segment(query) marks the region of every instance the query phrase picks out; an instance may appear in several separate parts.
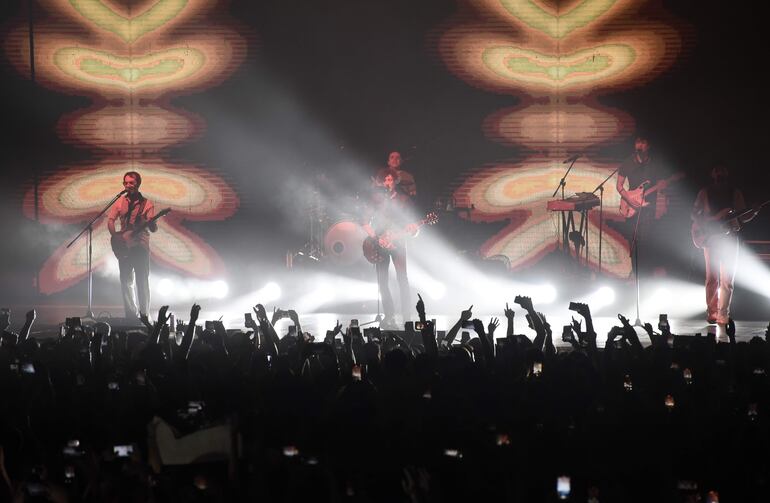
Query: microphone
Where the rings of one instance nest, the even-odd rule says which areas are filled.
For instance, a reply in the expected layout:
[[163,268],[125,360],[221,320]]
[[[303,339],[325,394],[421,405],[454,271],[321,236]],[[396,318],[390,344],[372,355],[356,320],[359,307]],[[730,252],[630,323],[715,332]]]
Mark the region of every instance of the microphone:
[[125,189],[121,191],[118,195],[119,196],[123,195],[128,193],[128,190]]
[[565,164],[576,161],[576,160],[582,156],[582,153],[576,153],[565,160],[564,159],[563,164]]

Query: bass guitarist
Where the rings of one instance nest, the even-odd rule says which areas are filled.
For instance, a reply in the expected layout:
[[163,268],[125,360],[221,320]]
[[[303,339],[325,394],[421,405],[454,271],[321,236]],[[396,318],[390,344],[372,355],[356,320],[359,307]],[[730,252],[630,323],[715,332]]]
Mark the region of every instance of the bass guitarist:
[[[708,323],[726,324],[729,320],[730,305],[734,287],[734,278],[739,252],[739,241],[736,234],[742,224],[754,218],[759,210],[744,212],[746,206],[742,192],[730,182],[728,169],[722,165],[716,165],[711,172],[712,183],[699,191],[692,211],[693,229],[693,239],[703,249],[706,271],[705,285]],[[728,212],[742,214],[740,218],[728,223],[723,221]],[[724,231],[719,231],[725,224]]]
[[388,329],[396,327],[394,302],[390,292],[388,281],[390,262],[393,262],[399,287],[401,310],[405,322],[411,312],[410,288],[407,272],[406,242],[403,238],[394,240],[391,244],[384,235],[388,233],[405,229],[407,234],[416,235],[418,224],[408,224],[410,200],[406,194],[396,189],[397,172],[390,169],[386,169],[377,174],[378,181],[382,186],[382,190],[373,193],[371,215],[369,219],[363,223],[362,227],[370,237],[379,239],[379,243],[387,255],[385,259],[375,264],[385,317],[380,326]]
[[[108,217],[108,228],[112,236],[126,240],[127,250],[123,257],[119,258],[119,265],[122,294],[126,318],[135,318],[149,313],[150,294],[149,283],[150,260],[149,255],[149,232],[157,232],[157,224],[152,220],[155,212],[153,202],[145,198],[139,190],[142,180],[141,175],[133,170],[124,174],[123,181],[125,195],[119,198],[110,210]],[[129,230],[148,222],[150,224],[135,236]],[[120,230],[116,230],[115,221],[120,221]]]

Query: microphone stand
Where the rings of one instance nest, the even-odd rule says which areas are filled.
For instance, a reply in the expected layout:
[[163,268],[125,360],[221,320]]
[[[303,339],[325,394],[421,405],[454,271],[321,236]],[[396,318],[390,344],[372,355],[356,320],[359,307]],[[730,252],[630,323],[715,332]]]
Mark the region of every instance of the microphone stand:
[[[564,163],[571,161],[569,166],[559,182],[551,197],[556,197],[556,195],[561,189],[561,199],[565,200],[565,193],[566,179],[580,155],[576,155],[564,161]],[[561,211],[562,229],[562,239],[566,239],[565,230],[567,226],[565,212]],[[562,243],[563,249],[566,244],[566,252],[570,254],[568,240]],[[578,261],[579,263],[579,257],[577,257]]]
[[602,254],[603,232],[603,203],[604,185],[610,178],[616,174],[619,169],[619,166],[597,186],[592,192],[592,194],[595,194],[597,190],[600,191],[600,197],[599,236],[598,263],[598,273],[601,274],[602,272]]
[[[377,296],[377,313],[374,320],[363,323],[359,323],[359,326],[365,326],[373,324],[382,322],[383,318],[381,311],[381,292],[380,275],[376,273],[377,279],[377,285],[378,289]],[[375,263],[375,273],[377,266]]]
[[92,219],[88,223],[72,240],[66,247],[68,249],[82,236],[87,233],[87,257],[88,279],[88,305],[86,314],[84,318],[92,320],[95,320],[92,308],[93,286],[92,261],[92,249],[93,225],[120,197],[126,193],[126,191],[121,191]]
[[[640,292],[639,273],[638,250],[638,231],[642,212],[644,207],[640,206],[637,213],[637,219],[635,225],[631,250],[635,272],[636,294],[636,319],[633,326],[637,326],[639,327],[643,326],[640,317]],[[642,198],[641,196],[642,205],[644,204],[647,182],[642,184]]]

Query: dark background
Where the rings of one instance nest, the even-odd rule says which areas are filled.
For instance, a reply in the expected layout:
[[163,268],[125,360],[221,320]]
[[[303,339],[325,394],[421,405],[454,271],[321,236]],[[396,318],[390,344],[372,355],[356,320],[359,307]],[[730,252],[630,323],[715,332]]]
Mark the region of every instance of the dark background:
[[[255,260],[278,267],[287,249],[304,241],[302,226],[288,220],[293,211],[301,213],[291,180],[324,172],[333,177],[352,164],[371,171],[383,164],[389,150],[401,150],[418,180],[422,206],[451,190],[468,170],[488,163],[518,156],[517,148],[504,147],[485,138],[480,123],[491,112],[517,103],[516,98],[475,89],[448,71],[436,55],[429,36],[458,9],[452,0],[326,0],[317,2],[292,0],[234,0],[226,7],[247,31],[250,46],[247,60],[221,86],[171,100],[174,105],[201,115],[208,122],[204,137],[165,153],[167,158],[215,168],[231,179],[241,199],[241,209],[228,221],[189,223],[189,227],[210,242],[230,265]],[[767,103],[762,69],[767,45],[762,38],[765,20],[747,4],[740,9],[723,3],[681,0],[661,2],[661,7],[692,27],[693,44],[671,69],[644,86],[600,97],[600,101],[629,113],[650,137],[657,152],[676,168],[687,172],[692,190],[706,180],[708,169],[718,160],[731,167],[749,202],[768,198]],[[3,224],[0,274],[4,292],[2,302],[10,301],[8,295],[34,296],[32,277],[53,250],[35,224],[21,215],[21,196],[31,183],[31,172],[93,157],[89,151],[63,144],[54,131],[60,115],[89,105],[89,100],[33,86],[13,69],[1,55],[2,113],[1,129],[3,178],[0,200]],[[1,29],[25,21],[24,1],[8,0],[0,3]],[[479,245],[498,227],[468,223],[463,246]],[[744,232],[746,238],[766,240],[769,221],[766,214]],[[629,153],[631,138],[606,148],[604,154],[618,159]],[[77,229],[61,229],[62,242]]]

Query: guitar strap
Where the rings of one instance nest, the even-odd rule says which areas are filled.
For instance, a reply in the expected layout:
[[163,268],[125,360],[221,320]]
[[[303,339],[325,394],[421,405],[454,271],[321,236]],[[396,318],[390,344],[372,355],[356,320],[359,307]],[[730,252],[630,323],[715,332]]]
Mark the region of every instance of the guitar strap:
[[135,202],[133,201],[130,202],[127,214],[127,224],[126,226],[127,230],[133,229],[136,223],[138,217],[143,214],[146,204],[146,199],[142,197],[140,205],[139,210],[135,218],[132,219],[133,210],[135,206]]

